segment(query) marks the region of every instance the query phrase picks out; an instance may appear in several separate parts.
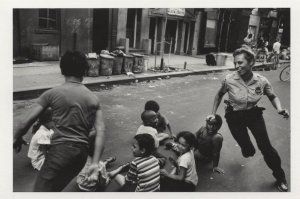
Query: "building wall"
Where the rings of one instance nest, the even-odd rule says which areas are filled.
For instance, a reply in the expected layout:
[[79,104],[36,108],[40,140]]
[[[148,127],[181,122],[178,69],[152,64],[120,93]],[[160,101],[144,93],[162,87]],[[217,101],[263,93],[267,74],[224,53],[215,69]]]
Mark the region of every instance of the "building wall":
[[64,54],[68,50],[78,50],[84,53],[92,52],[92,44],[93,18],[93,14],[92,9],[61,9],[61,28],[62,26],[61,35],[61,54]]
[[30,51],[32,44],[41,43],[47,43],[50,45],[59,45],[60,38],[59,31],[53,32],[43,32],[43,31],[39,29],[38,22],[38,9],[19,9],[19,18],[18,16],[19,23],[19,37],[18,41],[20,42],[19,46],[20,48],[19,55],[24,56],[30,56]]

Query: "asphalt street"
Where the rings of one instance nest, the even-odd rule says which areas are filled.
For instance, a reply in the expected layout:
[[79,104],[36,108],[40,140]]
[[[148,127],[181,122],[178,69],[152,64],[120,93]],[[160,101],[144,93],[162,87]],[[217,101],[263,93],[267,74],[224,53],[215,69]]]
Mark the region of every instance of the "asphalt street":
[[[107,131],[103,159],[112,155],[116,156],[117,160],[109,170],[132,159],[132,154],[130,146],[131,140],[135,134],[137,129],[141,123],[140,115],[147,100],[155,100],[161,105],[161,112],[167,116],[175,133],[185,130],[196,132],[201,126],[205,124],[205,117],[210,114],[214,97],[223,77],[229,72],[215,73],[205,75],[199,75],[157,80],[148,82],[140,82],[127,85],[115,85],[109,88],[102,87],[100,90],[95,90],[95,93],[100,99],[105,118],[105,122]],[[270,170],[265,163],[261,154],[256,145],[256,154],[251,158],[243,158],[239,147],[232,137],[226,123],[223,118],[223,125],[219,132],[224,136],[224,141],[219,166],[225,170],[225,174],[223,175],[212,173],[212,167],[211,163],[205,163],[196,158],[199,181],[196,191],[201,192],[276,192],[277,190],[274,186],[275,181]],[[273,145],[278,151],[282,160],[282,166],[286,173],[287,181],[290,182],[290,134],[290,120],[286,120],[281,117],[272,106],[267,97],[265,97],[260,101],[259,106],[265,107],[264,115],[270,139]],[[24,147],[22,151],[17,154],[13,153],[13,191],[17,192],[22,191],[32,191],[36,173],[30,165],[30,161],[27,157],[28,147]],[[290,82],[282,82],[278,79],[280,70],[274,71],[257,72],[267,77],[273,86],[276,93],[280,98],[283,106],[290,110]],[[13,122],[14,128],[20,121],[24,113],[29,110],[35,99],[32,100],[14,101],[13,108]],[[224,104],[221,104],[217,113],[224,117]],[[28,133],[25,138],[29,143],[32,133]],[[289,187],[293,190],[293,184]],[[255,142],[252,135],[251,139]]]

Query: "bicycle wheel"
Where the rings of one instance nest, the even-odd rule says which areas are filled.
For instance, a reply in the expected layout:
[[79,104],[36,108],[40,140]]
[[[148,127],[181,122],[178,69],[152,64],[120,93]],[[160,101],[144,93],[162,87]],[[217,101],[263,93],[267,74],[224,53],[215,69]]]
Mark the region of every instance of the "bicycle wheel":
[[281,81],[286,81],[290,80],[290,65],[289,65],[282,69],[281,73],[280,71],[280,76],[279,77]]

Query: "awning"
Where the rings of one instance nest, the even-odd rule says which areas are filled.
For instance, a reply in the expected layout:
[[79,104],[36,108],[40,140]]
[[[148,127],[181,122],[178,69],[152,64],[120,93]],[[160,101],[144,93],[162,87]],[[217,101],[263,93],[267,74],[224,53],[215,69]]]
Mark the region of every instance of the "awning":
[[180,19],[188,21],[195,21],[194,9],[192,8],[150,8],[149,11],[149,17],[164,17],[170,19]]

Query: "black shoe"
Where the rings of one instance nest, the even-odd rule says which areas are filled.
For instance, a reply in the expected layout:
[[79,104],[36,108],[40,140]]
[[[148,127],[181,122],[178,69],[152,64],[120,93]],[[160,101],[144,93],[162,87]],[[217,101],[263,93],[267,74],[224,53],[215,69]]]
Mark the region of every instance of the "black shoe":
[[287,192],[288,190],[288,186],[286,182],[279,182],[279,180],[276,184],[277,189],[281,192]]

